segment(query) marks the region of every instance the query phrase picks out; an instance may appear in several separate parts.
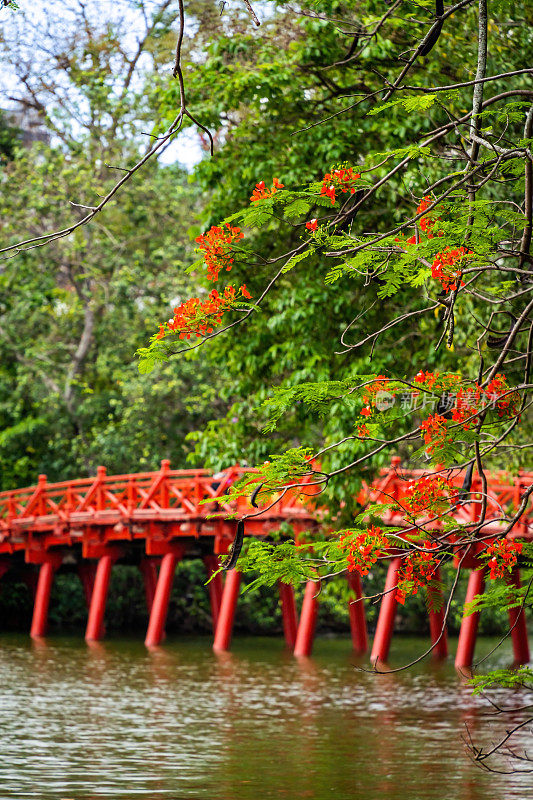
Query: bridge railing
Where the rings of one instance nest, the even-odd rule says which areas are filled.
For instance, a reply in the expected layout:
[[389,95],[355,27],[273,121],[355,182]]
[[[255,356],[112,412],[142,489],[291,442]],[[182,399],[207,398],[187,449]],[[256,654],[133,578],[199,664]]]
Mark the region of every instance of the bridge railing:
[[[88,603],[87,641],[103,636],[105,607],[112,566],[117,560],[129,558],[142,572],[150,620],[145,643],[151,646],[161,643],[176,563],[188,554],[202,559],[211,578],[209,589],[215,635],[215,649],[228,649],[238,595],[240,577],[237,569],[229,570],[224,585],[218,569],[218,555],[227,553],[235,534],[236,524],[225,519],[230,513],[237,516],[247,515],[246,535],[263,537],[278,529],[281,519],[290,520],[297,534],[316,524],[320,513],[313,483],[302,493],[300,488],[281,494],[278,504],[254,511],[245,497],[230,503],[220,500],[230,486],[246,474],[257,474],[254,469],[237,466],[215,476],[204,470],[171,470],[169,461],[162,462],[160,471],[108,476],[104,467],[99,467],[95,477],[51,483],[41,474],[36,486],[0,493],[0,576],[12,569],[32,580],[38,572],[31,635],[37,639],[45,634],[54,572],[63,566],[78,571]],[[307,585],[299,620],[292,588],[284,584],[279,585],[286,642],[299,656],[310,655],[318,607],[317,582],[311,579]],[[498,518],[510,514],[520,506],[525,490],[533,484],[533,473],[522,473],[515,477],[500,471],[489,476],[489,517],[495,533],[502,528]],[[371,662],[386,661],[393,631],[397,600],[394,592],[401,560],[393,548],[388,555],[387,578],[372,649]],[[360,494],[360,502],[402,500],[411,481],[428,473],[424,470],[403,471],[397,458]],[[347,574],[353,598],[349,606],[353,645],[360,653],[367,649],[367,635],[361,582],[355,573]],[[472,665],[478,613],[463,618],[455,663],[461,668]],[[523,609],[509,611],[514,652],[517,663],[527,663],[529,654]],[[470,502],[450,511],[459,522],[474,523],[479,519],[481,480],[475,476],[471,488]],[[447,655],[446,628],[443,611],[429,608],[430,630],[435,654],[440,657]],[[461,560],[461,569],[470,570],[466,603],[483,590],[486,568],[476,561],[477,541],[471,561]],[[533,538],[533,513],[528,508],[510,535]],[[383,525],[402,525],[402,515],[392,509],[383,514]],[[518,566],[509,578],[517,588],[521,581]],[[459,475],[451,482],[460,490],[463,478]],[[220,516],[214,520],[205,519],[215,512]]]
[[[216,499],[227,493],[228,488],[246,474],[255,474],[255,469],[236,465],[216,477],[205,470],[173,470],[168,461],[163,461],[159,471],[107,476],[105,467],[98,467],[96,477],[48,483],[45,475],[41,475],[35,486],[0,493],[0,533],[40,522],[63,522],[117,516],[123,519],[154,517],[163,519],[176,516],[203,518],[212,513],[241,515],[253,511],[244,497],[230,504]],[[516,478],[503,471],[491,473],[489,487],[489,516],[501,516],[501,510],[505,509],[507,513],[518,508],[525,491],[533,482],[533,473],[520,473]],[[393,499],[401,502],[410,481],[427,474],[424,470],[400,471],[398,462],[395,458],[390,468],[383,469],[371,486],[364,487],[360,497],[386,503]],[[273,516],[299,515],[312,517],[312,508],[299,491],[291,490],[284,494],[271,512]],[[479,512],[480,498],[475,496],[482,488],[481,479],[476,476],[473,480],[471,490],[472,501],[460,507],[454,512],[462,522],[474,521]],[[516,529],[519,536],[528,533],[533,523],[531,509],[526,511]],[[451,481],[459,490],[463,477],[458,476]],[[389,513],[391,525],[397,522]]]
[[[490,523],[490,520],[507,516],[518,510],[526,491],[533,483],[533,473],[521,471],[513,476],[507,470],[489,472],[488,477],[487,517],[489,522],[485,532],[497,532],[505,523]],[[370,484],[364,484],[358,499],[367,501],[389,503],[396,501],[401,504],[412,481],[428,475],[427,470],[417,469],[401,470],[399,459],[394,458],[390,468],[383,469],[380,475]],[[465,503],[450,511],[458,522],[470,523],[478,520],[481,507],[482,480],[478,475],[474,475],[468,497]],[[512,536],[533,536],[533,508],[527,507],[513,531]],[[390,524],[402,524],[402,514],[390,512],[387,517]],[[451,478],[450,482],[459,492],[463,483],[463,475],[458,474]]]
[[[107,476],[105,467],[98,467],[96,477],[48,483],[45,475],[40,475],[36,486],[0,493],[0,532],[6,532],[14,527],[26,527],[31,523],[82,521],[92,517],[100,519],[108,515],[117,515],[122,518],[143,518],[149,516],[164,519],[170,516],[205,517],[210,514],[243,514],[252,511],[245,497],[230,503],[217,499],[226,494],[228,488],[246,474],[255,474],[256,470],[238,465],[226,470],[218,478],[205,470],[172,470],[168,461],[163,461],[159,471]],[[280,499],[271,515],[309,515],[297,491],[288,491]]]

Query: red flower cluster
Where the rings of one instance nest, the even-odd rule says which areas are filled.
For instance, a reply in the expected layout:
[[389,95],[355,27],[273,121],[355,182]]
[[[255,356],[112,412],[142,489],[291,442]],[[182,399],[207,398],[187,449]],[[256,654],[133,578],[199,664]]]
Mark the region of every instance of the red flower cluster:
[[441,375],[438,371],[432,372],[420,370],[414,378],[414,383],[423,384],[427,389],[432,390],[434,389],[451,392],[456,392],[460,386],[462,378],[459,374],[445,374]]
[[432,389],[439,375],[438,371],[437,373],[432,373],[428,371],[425,372],[422,370],[417,373],[414,379],[414,383],[425,383],[428,389]]
[[257,183],[250,199],[251,202],[255,202],[262,199],[266,199],[276,193],[278,189],[284,188],[284,184],[283,184],[276,178],[274,178],[272,187],[268,190],[264,181]]
[[[456,289],[458,280],[461,275],[461,262],[474,254],[469,250],[463,247],[453,249],[447,248],[443,251],[437,254],[432,265],[432,277],[441,281],[442,288],[446,292],[452,291]],[[459,285],[464,286],[464,281],[461,280]]]
[[398,574],[398,580],[396,592],[396,599],[403,605],[407,595],[416,595],[419,587],[427,585],[434,578],[435,572],[439,565],[439,562],[435,554],[429,552],[437,547],[437,543],[426,540],[423,544],[424,551],[416,551],[406,556],[402,561]]
[[429,454],[433,453],[435,449],[444,447],[446,439],[446,419],[437,413],[428,417],[420,426],[423,433],[425,444],[428,445],[427,450]]
[[[461,275],[461,264],[463,260],[472,256],[472,252],[463,247],[453,249],[447,248],[436,255],[432,265],[432,277],[440,280],[444,291],[448,292],[456,289]],[[436,222],[428,217],[422,216],[419,222],[420,229],[428,239],[443,235],[443,231],[432,232]],[[416,214],[423,214],[433,202],[430,196],[425,196],[417,207]],[[417,238],[415,234],[404,241],[405,246],[417,243]],[[402,242],[402,238],[396,238],[395,241]],[[462,280],[460,286],[465,285]]]
[[414,515],[429,510],[436,510],[436,506],[441,502],[449,503],[451,486],[448,480],[441,476],[435,476],[433,475],[420,478],[410,482],[405,493],[402,498],[401,504],[404,509]]
[[493,579],[504,576],[505,571],[511,571],[516,566],[517,560],[517,555],[521,553],[523,546],[521,542],[510,541],[506,539],[500,539],[489,546],[486,552],[488,556],[491,556],[488,561],[488,566],[490,569],[490,578]]
[[490,395],[496,393],[505,391],[506,385],[506,376],[498,372],[495,377],[491,380],[487,386],[486,392]]
[[365,393],[362,398],[364,403],[366,404],[360,412],[361,415],[367,417],[372,415],[372,409],[376,403],[376,396],[379,391],[388,391],[389,379],[382,375],[378,375],[376,380],[369,384],[365,388]]
[[316,218],[311,220],[306,223],[306,228],[312,231],[316,231],[318,226],[318,223]]
[[320,192],[321,196],[328,196],[333,206],[336,201],[336,192],[341,193],[347,193],[354,194],[356,190],[354,184],[360,177],[360,173],[354,173],[353,168],[350,167],[346,168],[340,168],[330,173],[325,174]]
[[[422,217],[419,221],[419,225],[422,232],[430,239],[434,238],[435,234],[431,232],[436,222],[428,217]],[[417,207],[416,212],[417,215],[424,212],[433,202],[432,198],[429,196],[425,196]],[[414,235],[405,240],[404,244],[407,246],[418,243],[416,235]],[[440,236],[444,233],[441,231],[436,234]],[[402,240],[397,237],[395,241],[399,242]]]
[[378,375],[376,379],[365,387],[365,395],[363,395],[363,402],[367,403],[371,402],[375,402],[375,397],[378,392],[383,391],[388,391],[389,380],[383,375]]
[[[453,390],[451,416],[453,421],[462,424],[463,430],[468,430],[478,422],[480,412],[489,404],[493,404],[500,418],[505,417],[513,417],[519,413],[520,396],[515,392],[511,394],[507,394],[508,388],[505,375],[498,373],[489,383],[485,390],[477,384],[464,388],[460,386],[461,378],[457,375],[446,375],[440,378],[438,372],[433,373],[421,371],[414,377],[414,382],[424,384],[429,390],[438,389],[445,390],[449,393]],[[421,426],[424,431],[428,426],[428,420]],[[507,395],[503,399],[497,399],[503,394]],[[430,421],[429,428],[433,427]]]
[[208,271],[208,279],[215,281],[218,279],[219,273],[224,267],[229,272],[234,259],[231,256],[231,246],[234,241],[241,239],[245,236],[238,227],[233,227],[227,222],[225,228],[216,226],[212,226],[209,231],[196,237],[195,241],[200,245],[199,249],[204,252],[204,259],[207,265]]
[[362,576],[367,575],[371,567],[383,553],[388,543],[385,535],[381,529],[372,525],[365,533],[356,535],[354,538],[352,534],[342,534],[339,538],[339,544],[343,547],[348,549],[348,554],[347,559],[349,572],[358,571]]
[[[429,239],[434,237],[431,231],[434,225],[434,221],[426,217],[422,217],[419,222],[421,230],[427,234]],[[425,196],[417,207],[416,212],[417,215],[424,212],[434,202],[430,196]]]
[[455,406],[452,412],[452,419],[456,422],[461,422],[464,430],[467,430],[478,422],[479,405],[482,398],[483,390],[477,385],[473,387],[462,388],[457,392]]
[[515,392],[508,394],[502,399],[498,399],[499,396],[507,392],[508,388],[505,375],[498,373],[488,384],[485,392],[489,401],[496,402],[496,409],[499,417],[511,417],[519,414],[519,408],[520,396]]
[[156,339],[163,339],[168,332],[179,333],[179,339],[185,338],[190,339],[193,334],[199,337],[212,333],[214,324],[220,324],[224,313],[242,299],[250,299],[251,295],[248,291],[246,285],[242,285],[239,290],[239,295],[232,285],[225,288],[222,295],[214,288],[209,294],[207,300],[203,302],[198,298],[191,298],[174,309],[174,316],[165,324],[160,324]]

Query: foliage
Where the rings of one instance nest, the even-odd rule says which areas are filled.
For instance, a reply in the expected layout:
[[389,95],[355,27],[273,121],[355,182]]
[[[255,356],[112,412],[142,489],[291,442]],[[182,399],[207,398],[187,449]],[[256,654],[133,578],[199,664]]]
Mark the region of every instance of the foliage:
[[[162,307],[170,307],[195,288],[195,279],[185,274],[192,255],[187,229],[197,210],[197,202],[183,168],[156,162],[125,187],[119,201],[109,205],[92,226],[55,240],[47,249],[32,248],[2,262],[0,278],[0,490],[32,483],[41,471],[53,481],[92,472],[102,462],[112,473],[156,468],[159,459],[170,458],[177,467],[191,450],[184,437],[217,409],[216,367],[202,369],[183,358],[180,369],[159,366],[150,377],[139,375],[132,357],[142,338],[151,331]],[[107,11],[100,19],[90,11],[86,21],[68,16],[60,26],[52,13],[46,33],[36,31],[20,10],[16,25],[2,31],[3,57],[15,71],[25,69],[23,54],[30,42],[36,51],[32,69],[19,77],[23,126],[36,119],[51,135],[50,141],[2,149],[7,161],[1,170],[0,228],[4,245],[14,241],[23,230],[34,237],[78,219],[112,187],[120,170],[136,160],[145,145],[143,132],[152,113],[142,87],[152,69],[147,69],[148,56],[157,63],[159,49],[169,30],[163,11],[148,20],[149,35],[136,52],[123,38],[124,22]],[[120,59],[124,60],[119,82],[114,74]],[[61,112],[66,102],[74,117]]]
[[[29,470],[20,454],[26,441],[47,441],[46,459],[65,464],[51,446],[49,399],[61,404],[71,427],[68,458],[86,458],[100,434],[105,449],[113,437],[89,398],[104,372],[104,387],[132,342],[126,335],[137,329],[142,377],[129,376],[143,409],[131,411],[134,427],[145,425],[147,375],[189,377],[184,396],[194,392],[192,377],[210,376],[208,391],[222,411],[190,437],[193,461],[216,468],[245,458],[260,465],[257,473],[230,491],[230,500],[242,495],[272,503],[302,478],[321,494],[319,502],[330,512],[320,536],[304,541],[257,542],[244,549],[239,566],[252,574],[252,589],[272,585],[279,577],[298,584],[312,576],[327,582],[348,570],[368,576],[394,551],[402,561],[394,594],[401,603],[424,592],[430,604],[440,603],[440,572],[475,548],[484,549],[492,580],[484,602],[502,611],[515,602],[498,582],[521,563],[526,588],[532,578],[530,546],[515,535],[533,491],[495,511],[487,497],[485,471],[505,466],[511,473],[528,464],[533,326],[531,267],[533,95],[528,83],[533,41],[530,7],[502,0],[487,12],[485,0],[466,0],[436,16],[433,4],[402,0],[385,9],[374,0],[305,0],[295,9],[285,1],[265,6],[263,25],[253,34],[245,5],[195,1],[188,6],[186,24],[195,37],[178,44],[173,83],[161,69],[161,44],[169,41],[168,3],[160,5],[149,27],[151,75],[130,81],[134,56],[121,61],[125,83],[118,85],[113,66],[122,55],[116,28],[102,26],[88,41],[75,30],[64,62],[76,116],[62,115],[65,77],[30,91],[30,106],[40,111],[59,143],[14,159],[1,179],[15,178],[24,189],[16,200],[6,193],[3,224],[18,266],[2,272],[1,319],[6,328],[5,436],[2,440],[10,484]],[[131,166],[140,154],[140,129],[157,108],[162,120],[151,133],[191,125],[213,157],[203,159],[191,177],[202,200],[202,225],[191,226],[199,258],[195,263],[185,241],[188,212],[198,211],[179,171],[155,166],[148,181],[155,192],[153,204],[136,193],[148,189]],[[50,268],[42,264],[31,241],[21,242],[16,234],[21,225],[39,235],[60,225],[49,202],[73,186],[84,205],[111,188],[112,163],[127,164],[120,205],[108,204],[104,216],[50,242]],[[358,501],[361,480],[371,481],[392,454],[425,471],[396,498],[376,487],[377,501],[362,509]],[[160,264],[185,266],[176,279],[173,317],[157,325],[152,310],[170,281]],[[472,520],[455,522],[455,514],[464,506],[474,506]],[[180,232],[169,236],[159,198]],[[399,523],[386,529],[380,517],[388,507]],[[168,407],[167,398],[149,411],[160,418]],[[35,399],[34,374],[48,390]],[[150,230],[150,243],[135,242],[139,230]],[[207,352],[193,374],[190,358]],[[232,284],[213,286],[230,270]],[[443,608],[451,615],[454,588]],[[201,422],[207,417],[205,402],[197,410]],[[42,183],[32,191],[34,172]]]
[[0,166],[3,165],[14,157],[19,132],[17,128],[10,123],[4,112],[0,111]]
[[[533,487],[514,505],[492,512],[486,494],[485,469],[526,467],[531,426],[531,344],[533,333],[531,268],[533,95],[527,84],[524,55],[532,53],[532,33],[519,25],[531,14],[525,7],[503,3],[487,12],[485,2],[458,4],[420,35],[419,5],[403,2],[386,12],[371,1],[339,3],[328,0],[295,8],[279,3],[256,36],[242,29],[240,13],[184,65],[190,102],[220,144],[214,157],[199,164],[194,177],[213,192],[205,222],[212,226],[238,225],[245,235],[232,257],[238,280],[245,280],[257,305],[194,345],[195,350],[211,339],[207,359],[223,359],[234,379],[226,394],[228,416],[196,435],[196,455],[213,464],[232,456],[238,443],[260,465],[257,478],[273,503],[291,483],[294,475],[277,469],[293,452],[306,447],[307,479],[324,489],[321,499],[332,511],[331,537],[311,543],[255,543],[246,549],[238,566],[255,572],[255,586],[277,580],[327,579],[348,568],[365,574],[394,547],[402,548],[396,598],[401,602],[424,586],[436,597],[438,568],[482,543],[492,579],[484,605],[509,606],[495,580],[510,573],[531,548],[509,534],[529,505]],[[355,500],[363,469],[375,474],[387,450],[427,473],[410,484],[404,501],[393,498],[392,508],[401,522],[397,529],[378,527],[379,508],[358,509]],[[480,514],[469,523],[455,523],[453,511],[476,500]],[[510,17],[520,28],[520,50],[511,51],[505,31]],[[175,106],[176,88],[160,87],[162,107]],[[228,353],[224,332],[242,326]],[[528,560],[520,562],[526,587],[533,576]],[[232,492],[250,496],[255,484],[252,479]],[[497,516],[500,532],[488,534],[487,519]],[[464,470],[464,486],[459,492],[450,481]],[[471,491],[474,467],[482,483]],[[400,52],[411,54],[398,64]]]
[[474,687],[474,693],[479,694],[495,686],[510,688],[524,687],[531,688],[531,680],[533,676],[533,671],[525,665],[513,672],[506,670],[495,670],[488,674],[476,676],[471,680]]

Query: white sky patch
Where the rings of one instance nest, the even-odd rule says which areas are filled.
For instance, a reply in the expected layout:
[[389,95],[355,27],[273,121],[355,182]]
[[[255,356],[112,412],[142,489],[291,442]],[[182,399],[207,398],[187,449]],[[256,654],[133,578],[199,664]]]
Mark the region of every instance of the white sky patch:
[[[8,41],[13,38],[19,41],[12,57],[20,62],[31,62],[32,71],[42,62],[41,77],[45,77],[46,69],[50,69],[50,60],[47,56],[47,37],[62,36],[66,39],[76,23],[75,13],[80,7],[78,0],[44,0],[38,3],[33,0],[19,0],[19,12],[4,8],[0,9],[0,21],[3,37]],[[90,0],[85,5],[85,11],[91,22],[105,26],[106,22],[119,26],[122,45],[126,51],[135,52],[139,38],[144,33],[145,23],[142,12],[135,0]],[[190,127],[178,135],[158,158],[161,164],[169,165],[178,162],[190,172],[205,156],[198,133]],[[4,52],[0,65],[0,108],[8,111],[20,108],[17,97],[23,97],[26,93],[17,76],[17,71]],[[84,126],[90,113],[85,98],[76,96],[76,89],[63,79],[61,72],[53,68],[51,78],[69,105],[80,114],[80,126],[75,119],[68,120],[73,134]],[[132,83],[132,88],[140,86],[142,72],[150,69],[150,58],[148,54],[138,62],[139,78]],[[49,104],[48,98],[42,97],[52,118],[62,112],[53,101]],[[147,13],[160,5],[160,0],[143,0]],[[174,54],[169,51],[168,80],[172,81],[171,71]],[[52,134],[52,144],[61,146],[60,140]],[[176,1],[176,31],[178,5]]]
[[178,162],[190,171],[205,157],[205,153],[202,148],[199,137],[196,131],[191,128],[189,128],[177,136],[163,152],[159,158],[160,164],[169,165]]

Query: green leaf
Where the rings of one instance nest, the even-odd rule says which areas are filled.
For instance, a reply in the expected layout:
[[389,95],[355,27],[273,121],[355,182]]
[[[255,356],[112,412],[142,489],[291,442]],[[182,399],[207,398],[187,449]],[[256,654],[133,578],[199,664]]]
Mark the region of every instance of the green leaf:
[[311,248],[309,248],[300,253],[298,253],[291,257],[287,263],[283,266],[282,272],[286,273],[293,269],[294,266],[305,259],[314,254],[314,250]]
[[284,208],[284,212],[286,217],[292,218],[306,215],[308,213],[312,206],[310,203],[300,199],[297,199]]

